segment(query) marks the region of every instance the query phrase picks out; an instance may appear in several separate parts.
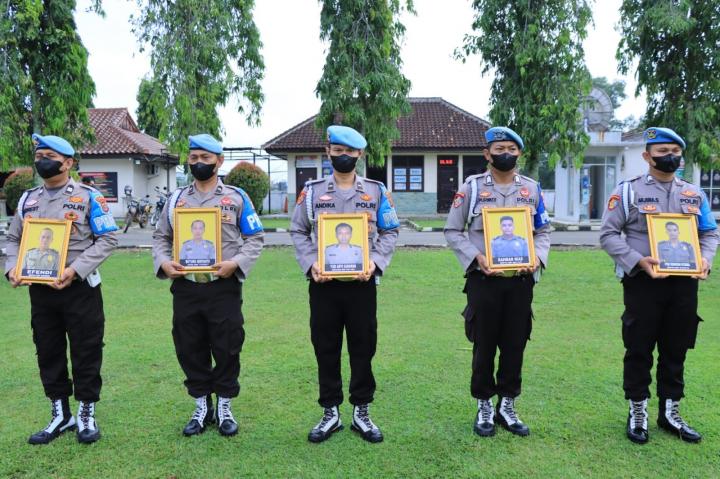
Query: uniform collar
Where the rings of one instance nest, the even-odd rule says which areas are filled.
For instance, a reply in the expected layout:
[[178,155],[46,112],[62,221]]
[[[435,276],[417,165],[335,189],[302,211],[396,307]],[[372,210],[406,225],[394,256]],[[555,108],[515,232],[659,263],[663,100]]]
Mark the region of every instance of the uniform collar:
[[[67,183],[63,186],[58,191],[62,190],[62,195],[69,196],[78,190],[78,187],[74,180],[70,177]],[[43,182],[42,188],[41,186],[39,193],[42,194],[46,194],[46,186]]]
[[[494,185],[494,180],[491,173],[487,172],[485,177],[484,180],[484,184],[489,186]],[[516,186],[521,186],[522,182],[519,174],[515,174],[513,178],[513,184]]]
[[[336,191],[334,178],[332,174],[326,177],[326,192],[334,192]],[[361,177],[356,174],[355,181],[354,179],[356,191],[360,192],[364,192],[364,184]]]
[[[649,173],[647,173],[644,178],[645,185],[646,184],[655,184],[659,182]],[[674,184],[678,186],[682,186],[682,180],[676,176],[673,176],[673,180],[671,180]]]
[[[224,185],[221,179],[219,177],[217,180],[217,184],[214,193],[216,195],[222,195],[224,192]],[[195,185],[195,181],[193,181],[189,186],[187,192],[188,195],[191,195],[195,193],[196,189]]]

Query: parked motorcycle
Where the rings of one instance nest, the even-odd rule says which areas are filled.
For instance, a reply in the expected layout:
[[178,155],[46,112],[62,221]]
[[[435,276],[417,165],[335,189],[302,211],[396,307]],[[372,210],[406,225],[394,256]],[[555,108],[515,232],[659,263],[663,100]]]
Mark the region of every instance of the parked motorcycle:
[[166,202],[170,195],[171,194],[167,191],[167,187],[163,187],[162,190],[159,187],[155,186],[156,195],[158,199],[155,205],[155,208],[150,218],[150,225],[156,228],[163,210]]
[[126,188],[126,195],[127,211],[125,219],[125,226],[123,232],[126,233],[133,222],[137,222],[141,228],[144,228],[148,221],[152,210],[152,206],[150,203],[150,198],[148,194],[143,198],[139,200],[133,197],[131,188]]

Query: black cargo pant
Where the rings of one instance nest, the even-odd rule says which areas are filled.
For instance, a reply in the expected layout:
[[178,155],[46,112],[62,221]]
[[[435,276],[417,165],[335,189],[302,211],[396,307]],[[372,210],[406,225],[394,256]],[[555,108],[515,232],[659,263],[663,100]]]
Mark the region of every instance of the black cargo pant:
[[[48,286],[35,284],[29,286],[31,309],[31,323],[41,379],[46,396],[51,399],[58,399],[72,396],[74,383],[74,397],[79,401],[89,401],[94,402],[99,400],[102,383],[100,372],[102,361],[104,326],[105,321],[102,296],[100,286],[93,288],[85,281],[73,281],[64,289],[56,290]],[[66,352],[69,339],[72,368],[72,382],[69,376]]]
[[[528,275],[509,277],[487,276],[479,271],[474,271],[468,274],[464,292],[467,294],[467,305],[463,314],[465,319],[466,335],[473,344],[471,387],[471,395],[478,399],[489,399],[496,395],[500,397],[517,397],[521,392],[521,374],[524,350],[532,329],[532,312],[531,307],[534,283],[533,277]],[[498,364],[497,381],[494,374],[495,356],[498,348],[500,352]]]
[[343,400],[341,369],[341,355],[344,331],[346,332],[351,374],[349,389],[350,393],[349,402],[354,405],[368,404],[373,401],[376,385],[372,370],[372,359],[376,351],[377,336],[376,299],[376,284],[373,278],[368,282],[335,280],[323,283],[317,283],[311,280],[309,285],[311,338],[318,365],[319,395],[319,404],[323,407],[332,407],[341,404]]
[[697,304],[698,280],[687,277],[671,277],[664,279],[652,279],[642,271],[633,277],[625,276],[623,280],[623,286],[625,310],[622,316],[622,335],[625,348],[623,385],[626,399],[641,400],[650,397],[651,371],[653,363],[653,352],[657,343],[658,356],[657,369],[657,395],[662,400],[668,399],[679,400],[684,396],[684,381],[683,377],[684,365],[687,350],[694,347],[700,319],[697,315]]
[[[186,376],[185,385],[190,395],[195,398],[214,393],[222,397],[235,398],[239,393],[240,353],[244,340],[243,316],[241,311],[242,301],[242,284],[234,277],[204,283],[196,283],[182,278],[174,280],[171,289],[173,296],[173,327],[172,332],[177,358]],[[211,366],[214,358],[215,366]]]

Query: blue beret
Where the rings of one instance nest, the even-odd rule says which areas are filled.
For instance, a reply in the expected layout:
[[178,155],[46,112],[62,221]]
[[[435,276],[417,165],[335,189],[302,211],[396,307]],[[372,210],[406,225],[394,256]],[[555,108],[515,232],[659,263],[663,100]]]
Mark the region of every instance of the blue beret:
[[62,155],[70,157],[75,155],[75,151],[68,141],[60,137],[51,135],[43,136],[33,133],[32,138],[35,145],[35,150],[40,149],[51,149]]
[[333,125],[327,128],[328,143],[344,145],[356,149],[364,149],[367,145],[366,139],[358,132],[354,129],[346,126],[337,125]]
[[686,142],[674,131],[672,129],[659,127],[651,127],[644,131],[643,137],[646,143],[646,144],[667,143],[675,143],[681,146],[682,150],[686,148]]
[[524,144],[522,138],[516,132],[509,128],[505,127],[495,127],[488,129],[485,133],[485,137],[488,144],[497,141],[512,141],[516,143],[521,150],[524,149]]
[[214,153],[219,155],[223,153],[223,149],[222,144],[211,135],[209,134],[197,134],[199,135],[189,136],[189,149],[191,150],[198,149],[207,151],[211,153]]

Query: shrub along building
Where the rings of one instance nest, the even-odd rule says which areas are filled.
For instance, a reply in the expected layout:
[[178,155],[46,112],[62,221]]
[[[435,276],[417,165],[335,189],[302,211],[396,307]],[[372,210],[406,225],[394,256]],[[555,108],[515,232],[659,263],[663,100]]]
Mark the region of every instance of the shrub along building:
[[131,186],[134,197],[153,196],[155,186],[166,187],[171,192],[177,185],[175,169],[178,164],[178,158],[167,153],[164,145],[152,136],[142,133],[126,108],[94,108],[88,110],[90,123],[95,132],[95,142],[79,148],[79,176],[91,176],[95,179],[96,187],[103,193],[114,216],[124,217],[126,206],[123,201],[125,186]]
[[[489,123],[440,98],[410,98],[411,113],[397,120],[400,137],[393,144],[390,156],[386,158],[385,166],[367,169],[364,176],[384,182],[392,192],[399,212],[403,215],[429,215],[447,212],[451,206],[454,194],[462,182],[470,175],[485,171],[487,166],[482,151],[486,145],[484,133],[491,127]],[[330,175],[332,171],[329,159],[325,155],[326,133],[315,128],[315,115],[265,143],[263,147],[268,153],[286,159],[288,163],[288,203],[294,206],[294,199],[306,181]]]

